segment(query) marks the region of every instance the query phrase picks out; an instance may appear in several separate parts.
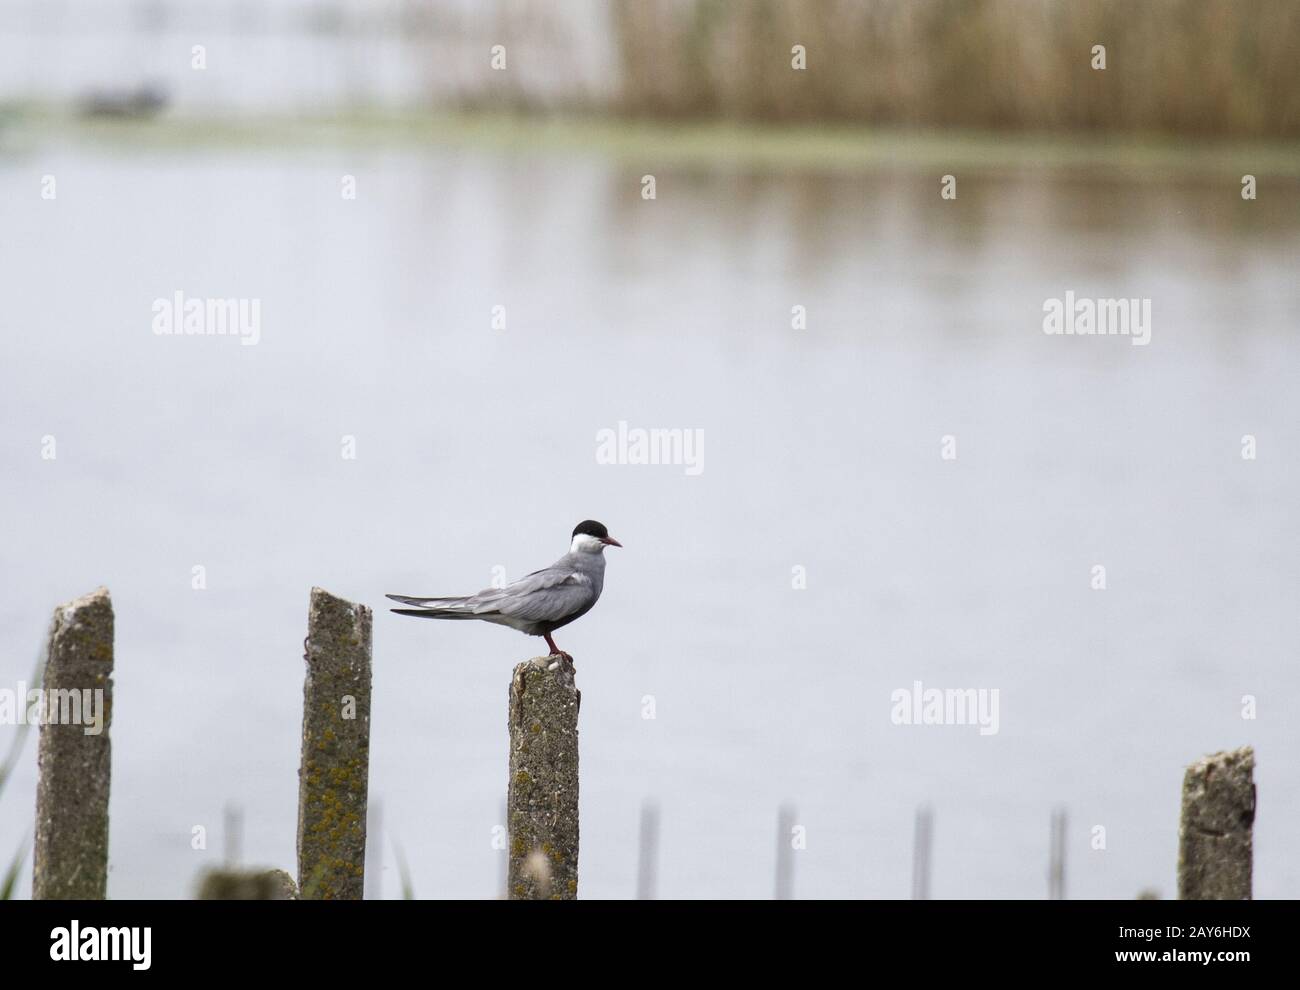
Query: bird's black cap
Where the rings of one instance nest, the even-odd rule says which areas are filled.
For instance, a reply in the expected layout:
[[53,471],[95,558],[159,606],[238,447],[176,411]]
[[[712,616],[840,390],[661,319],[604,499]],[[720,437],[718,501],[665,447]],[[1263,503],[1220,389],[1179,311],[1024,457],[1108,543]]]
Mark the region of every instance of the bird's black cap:
[[575,536],[579,534],[589,535],[598,539],[606,539],[608,536],[608,531],[605,525],[599,522],[592,520],[584,520],[577,525],[573,531],[572,535]]

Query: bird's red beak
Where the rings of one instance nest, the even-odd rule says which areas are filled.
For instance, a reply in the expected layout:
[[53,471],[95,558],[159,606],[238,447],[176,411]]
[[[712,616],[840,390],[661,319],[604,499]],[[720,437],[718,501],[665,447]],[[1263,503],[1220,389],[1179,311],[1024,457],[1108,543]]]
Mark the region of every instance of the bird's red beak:
[[618,541],[611,537],[605,537],[600,541],[607,546],[612,546],[622,548],[623,545]]

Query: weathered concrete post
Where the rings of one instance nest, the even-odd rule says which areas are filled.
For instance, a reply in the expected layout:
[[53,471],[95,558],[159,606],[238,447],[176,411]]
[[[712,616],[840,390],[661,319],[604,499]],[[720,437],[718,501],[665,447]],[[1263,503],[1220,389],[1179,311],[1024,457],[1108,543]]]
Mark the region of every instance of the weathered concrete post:
[[1221,752],[1201,759],[1186,769],[1183,785],[1179,841],[1178,880],[1179,900],[1239,900],[1252,898],[1253,823],[1255,814],[1254,753],[1250,746],[1235,751]]
[[110,725],[112,708],[112,677],[114,661],[114,615],[108,589],[102,588],[56,608],[50,631],[42,686],[45,702],[39,734],[39,778],[37,787],[33,884],[33,899],[102,899],[106,897],[111,769]]
[[299,898],[295,883],[286,871],[280,869],[258,870],[247,870],[223,868],[209,871],[202,876],[197,895],[198,900],[294,900]]
[[507,805],[508,852],[508,890],[510,899],[575,899],[577,895],[579,837],[578,718],[581,696],[575,685],[575,671],[571,660],[561,656],[536,657],[515,666],[509,692],[509,775]]
[[341,599],[315,587],[311,592],[305,678],[297,844],[299,896],[304,899],[362,899],[364,886],[371,696],[372,612],[368,607]]

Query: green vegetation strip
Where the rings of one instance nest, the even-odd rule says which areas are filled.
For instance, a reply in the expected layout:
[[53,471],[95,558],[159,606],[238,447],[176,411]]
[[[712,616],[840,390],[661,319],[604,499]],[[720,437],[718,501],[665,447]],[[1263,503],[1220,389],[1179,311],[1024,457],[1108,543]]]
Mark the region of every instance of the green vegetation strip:
[[1169,174],[1300,177],[1300,142],[1234,142],[1080,134],[1011,134],[954,131],[918,132],[845,126],[752,125],[729,123],[670,123],[602,117],[544,117],[494,113],[370,113],[328,117],[162,117],[156,120],[104,119],[38,111],[0,111],[0,155],[52,144],[95,144],[119,150],[210,150],[214,148],[292,150],[331,147],[401,148],[432,146],[493,150],[515,154],[589,154],[626,160],[640,168],[729,166],[771,170],[853,171],[897,167],[948,171],[1038,168],[1120,171],[1151,177]]

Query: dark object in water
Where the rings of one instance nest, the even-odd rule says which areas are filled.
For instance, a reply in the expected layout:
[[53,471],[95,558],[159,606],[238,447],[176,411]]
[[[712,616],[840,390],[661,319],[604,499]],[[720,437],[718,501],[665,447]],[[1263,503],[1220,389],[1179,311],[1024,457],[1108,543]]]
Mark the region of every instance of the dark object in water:
[[133,91],[111,90],[98,90],[90,92],[81,102],[81,112],[84,116],[144,119],[154,117],[164,109],[168,101],[166,92],[159,85],[144,83]]

